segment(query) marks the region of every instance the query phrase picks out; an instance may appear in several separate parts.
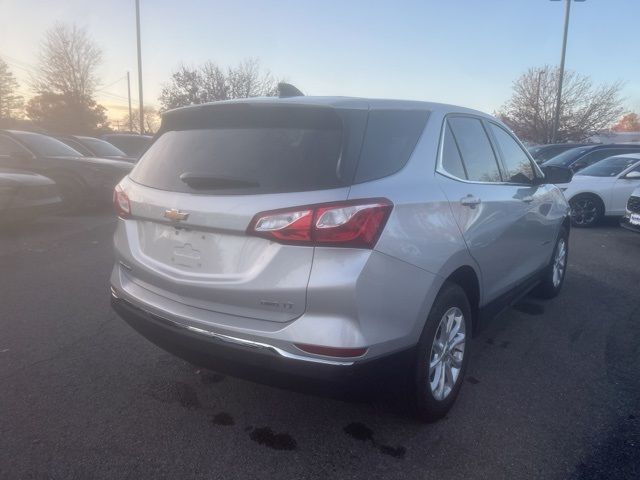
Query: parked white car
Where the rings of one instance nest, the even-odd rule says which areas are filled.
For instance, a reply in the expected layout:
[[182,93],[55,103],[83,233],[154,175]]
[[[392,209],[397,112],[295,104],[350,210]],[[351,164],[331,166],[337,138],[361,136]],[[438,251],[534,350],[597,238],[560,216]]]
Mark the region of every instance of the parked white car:
[[614,156],[600,161],[578,172],[569,184],[560,186],[571,207],[571,216],[572,224],[577,227],[590,227],[596,224],[604,216],[621,216],[625,214],[627,202],[631,194],[640,184],[640,153],[630,153],[629,154]]
[[640,233],[640,186],[638,186],[632,193],[627,202],[626,211],[620,222],[621,226],[633,231]]

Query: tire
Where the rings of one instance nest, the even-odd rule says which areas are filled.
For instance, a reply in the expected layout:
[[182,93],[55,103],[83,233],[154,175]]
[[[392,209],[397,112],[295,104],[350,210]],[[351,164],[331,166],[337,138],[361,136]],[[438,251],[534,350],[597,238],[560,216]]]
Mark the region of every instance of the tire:
[[[441,418],[449,411],[456,399],[463,381],[469,357],[469,345],[472,331],[471,308],[464,290],[456,284],[446,282],[437,296],[429,314],[418,345],[415,363],[415,373],[411,387],[410,397],[414,414],[419,419],[426,422],[432,422]],[[452,349],[447,348],[444,353],[438,354],[439,344],[438,339],[446,336],[447,321],[453,314],[452,333],[457,328],[457,335],[449,336],[449,340],[454,339],[460,340],[460,333],[462,333],[462,344]],[[430,363],[436,363],[435,368],[430,368]],[[455,364],[459,365],[457,375]],[[438,361],[437,357],[446,359]],[[441,382],[436,381],[440,378]]]
[[541,283],[533,290],[532,294],[538,298],[549,299],[556,297],[560,293],[565,279],[568,262],[569,249],[568,234],[566,228],[562,227],[559,233],[553,253],[550,264],[545,270]]
[[595,226],[601,220],[604,215],[604,206],[602,200],[594,194],[581,194],[572,198],[569,202],[571,209],[571,222],[573,226],[580,228],[587,228]]

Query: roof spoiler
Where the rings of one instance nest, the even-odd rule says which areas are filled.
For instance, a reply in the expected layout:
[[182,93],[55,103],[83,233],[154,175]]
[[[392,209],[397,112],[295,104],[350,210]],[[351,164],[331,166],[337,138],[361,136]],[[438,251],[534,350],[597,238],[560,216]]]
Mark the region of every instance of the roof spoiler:
[[277,87],[278,89],[278,98],[285,98],[294,97],[305,96],[299,89],[292,85],[288,83],[280,82]]

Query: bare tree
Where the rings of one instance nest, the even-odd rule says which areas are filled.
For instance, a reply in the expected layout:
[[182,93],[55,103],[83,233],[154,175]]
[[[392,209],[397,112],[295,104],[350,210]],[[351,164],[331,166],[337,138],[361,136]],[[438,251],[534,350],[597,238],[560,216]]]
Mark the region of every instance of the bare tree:
[[202,89],[204,94],[202,96],[202,102],[207,102],[219,100],[225,100],[231,98],[229,92],[230,87],[227,76],[221,68],[209,60],[201,67]]
[[38,71],[32,82],[35,90],[39,92],[51,92],[79,98],[86,97],[92,97],[99,83],[97,69],[102,61],[102,51],[89,37],[85,29],[59,23],[46,32],[41,51]]
[[[523,140],[538,144],[550,143],[553,139],[553,123],[559,71],[555,67],[545,66],[540,68],[530,68],[513,83],[513,93],[511,97],[496,114]],[[609,125],[618,118],[622,111],[620,95],[622,84],[618,82],[608,85],[594,86],[591,78],[568,70],[564,78],[559,127],[557,138],[559,142],[584,140]]]
[[14,119],[22,117],[23,103],[23,98],[17,93],[18,83],[14,75],[9,69],[8,65],[0,58],[0,119]]
[[99,80],[97,70],[102,60],[101,50],[90,38],[84,29],[59,23],[46,32],[41,49],[38,68],[32,79],[32,88],[38,93],[27,104],[27,114],[36,124],[51,131],[63,133],[88,133],[109,128],[104,108],[96,103],[94,96]]
[[162,111],[183,106],[221,100],[259,96],[273,96],[277,94],[277,82],[268,71],[262,71],[258,59],[248,59],[234,67],[230,67],[225,71],[217,65],[210,61],[197,68],[182,66],[172,74],[170,81],[163,87],[159,99]]
[[273,96],[277,95],[277,83],[269,72],[261,72],[258,60],[254,59],[250,59],[244,61],[234,68],[229,69],[227,75],[228,92],[229,98],[245,98],[259,96]]
[[[144,115],[145,131],[140,133],[139,120],[139,109],[132,109],[131,124],[135,133],[154,134],[158,129],[160,125],[160,116],[155,108],[146,106],[144,109]],[[125,125],[126,129],[130,124],[128,114],[121,120],[121,124]]]

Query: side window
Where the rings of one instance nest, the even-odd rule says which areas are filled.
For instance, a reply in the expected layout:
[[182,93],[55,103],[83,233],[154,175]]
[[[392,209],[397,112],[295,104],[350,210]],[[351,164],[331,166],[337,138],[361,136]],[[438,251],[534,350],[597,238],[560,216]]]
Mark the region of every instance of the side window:
[[612,149],[600,149],[586,155],[580,158],[573,166],[581,169],[588,166],[593,164],[601,160],[617,154],[618,153],[622,153],[618,150]]
[[445,126],[442,154],[442,168],[448,173],[458,178],[467,179],[467,177],[459,150],[457,146],[450,127],[447,122]]
[[448,119],[449,126],[459,150],[467,175],[468,180],[474,181],[491,182],[499,182],[502,180],[495,155],[492,148],[488,137],[480,120],[469,117],[459,117],[455,116]]
[[512,137],[510,134],[496,124],[490,123],[490,127],[494,135],[502,155],[506,170],[506,181],[514,183],[525,184],[532,183],[535,177],[531,163],[528,157],[522,149]]
[[0,135],[0,156],[9,156],[16,153],[23,154],[27,153],[25,149],[23,148],[17,143],[10,138],[4,135]]

